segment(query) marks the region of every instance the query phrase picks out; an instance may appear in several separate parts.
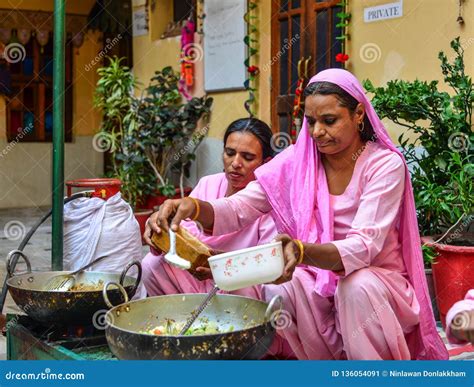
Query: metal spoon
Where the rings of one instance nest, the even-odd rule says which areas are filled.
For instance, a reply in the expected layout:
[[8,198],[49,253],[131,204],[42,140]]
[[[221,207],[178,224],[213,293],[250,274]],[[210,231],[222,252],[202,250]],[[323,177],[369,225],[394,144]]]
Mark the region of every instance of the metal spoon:
[[75,279],[75,275],[83,271],[97,263],[108,257],[109,256],[102,256],[92,261],[75,271],[71,273],[66,274],[62,274],[51,277],[46,283],[43,288],[43,290],[56,291],[67,291],[74,286],[76,281]]
[[175,232],[171,230],[171,227],[169,230],[170,247],[169,251],[164,257],[167,262],[172,265],[178,268],[183,270],[187,270],[191,268],[191,263],[188,261],[180,257],[176,252],[176,236]]
[[214,286],[209,292],[207,296],[197,309],[196,309],[191,312],[191,316],[187,321],[185,325],[179,333],[179,335],[184,335],[187,331],[192,325],[198,317],[203,311],[210,303],[210,302],[219,289],[215,284]]

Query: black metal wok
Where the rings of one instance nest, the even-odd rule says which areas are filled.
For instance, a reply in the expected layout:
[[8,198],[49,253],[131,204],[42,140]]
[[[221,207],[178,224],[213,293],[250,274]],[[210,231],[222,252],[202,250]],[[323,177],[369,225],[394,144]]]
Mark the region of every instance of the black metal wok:
[[[45,325],[53,324],[58,325],[69,325],[94,324],[94,317],[97,312],[108,310],[102,295],[102,290],[68,291],[57,291],[43,290],[44,286],[52,276],[70,273],[65,271],[32,272],[30,262],[23,252],[16,250],[10,253],[7,259],[7,271],[9,278],[7,282],[9,291],[13,299],[20,309],[33,319]],[[76,275],[76,283],[87,285],[97,284],[100,279],[105,283],[109,281],[115,281],[124,286],[128,298],[134,296],[141,278],[141,265],[137,260],[127,265],[121,273],[83,272]],[[12,264],[12,255],[19,255],[26,263],[28,271],[14,276],[17,260]],[[116,303],[122,302],[123,298],[119,289],[110,289],[109,294],[111,300]],[[126,275],[132,266],[138,266],[138,278]]]
[[[115,283],[109,283],[104,286],[104,298],[108,306],[113,308],[107,312],[105,319],[106,323],[105,333],[109,347],[117,358],[127,360],[145,360],[160,359],[164,360],[191,359],[259,359],[266,354],[274,339],[276,323],[281,306],[281,296],[274,297],[269,304],[250,298],[233,295],[216,295],[209,306],[202,313],[201,318],[217,323],[222,333],[188,336],[152,335],[144,332],[164,323],[168,319],[183,323],[205,298],[207,294],[186,294],[159,296],[125,303],[114,307],[109,300],[107,290],[110,285],[119,286],[125,298],[125,290]],[[232,332],[225,332],[232,326]],[[280,307],[274,310],[276,304]]]

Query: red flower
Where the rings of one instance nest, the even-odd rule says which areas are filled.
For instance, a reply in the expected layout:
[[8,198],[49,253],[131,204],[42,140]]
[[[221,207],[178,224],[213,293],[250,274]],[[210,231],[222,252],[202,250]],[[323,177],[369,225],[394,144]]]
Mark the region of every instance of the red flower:
[[259,72],[259,68],[260,67],[256,66],[253,65],[248,67],[248,72],[253,75],[257,75]]
[[348,55],[343,53],[338,53],[340,54],[337,54],[335,58],[336,62],[345,63],[349,58],[349,56]]

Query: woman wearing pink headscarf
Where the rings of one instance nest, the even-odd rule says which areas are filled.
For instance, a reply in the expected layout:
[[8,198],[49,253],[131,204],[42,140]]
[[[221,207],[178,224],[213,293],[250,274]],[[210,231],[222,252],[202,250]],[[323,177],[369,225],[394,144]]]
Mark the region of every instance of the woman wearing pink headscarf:
[[279,332],[288,342],[298,359],[447,359],[447,352],[437,332],[426,287],[414,202],[410,178],[404,159],[392,142],[357,79],[346,70],[330,69],[319,73],[311,79],[305,90],[305,117],[302,130],[296,143],[256,171],[256,181],[231,197],[208,202],[198,201],[199,210],[192,199],[166,201],[151,226],[157,232],[168,229],[168,217],[174,215],[171,226],[175,230],[181,220],[199,214],[198,219],[205,228],[217,235],[237,230],[270,211],[280,233],[278,239],[283,242],[286,262],[284,272],[275,285],[261,285],[262,297],[267,300],[277,293],[283,296],[286,322]]

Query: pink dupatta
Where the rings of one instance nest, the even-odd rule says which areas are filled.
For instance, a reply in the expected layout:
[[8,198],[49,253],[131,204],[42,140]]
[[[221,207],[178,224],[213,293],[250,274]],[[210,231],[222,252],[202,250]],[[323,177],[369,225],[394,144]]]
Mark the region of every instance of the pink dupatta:
[[[314,243],[326,243],[333,240],[333,215],[330,205],[330,200],[326,177],[317,149],[309,133],[308,126],[305,119],[296,143],[288,148],[272,160],[255,171],[256,178],[264,190],[273,209],[273,217],[279,232],[285,232],[295,238]],[[420,323],[414,340],[410,344],[412,357],[416,359],[447,359],[448,355],[446,349],[437,332],[434,319],[425,276],[415,207],[410,175],[403,156],[393,143],[356,77],[346,70],[338,69],[329,69],[319,73],[311,79],[309,83],[326,81],[338,85],[365,106],[366,113],[376,134],[378,143],[399,155],[406,165],[404,198],[401,209],[399,235],[403,257],[409,279],[413,287],[420,306]],[[338,278],[330,271],[312,268],[317,271],[316,292],[326,297],[334,294]]]

